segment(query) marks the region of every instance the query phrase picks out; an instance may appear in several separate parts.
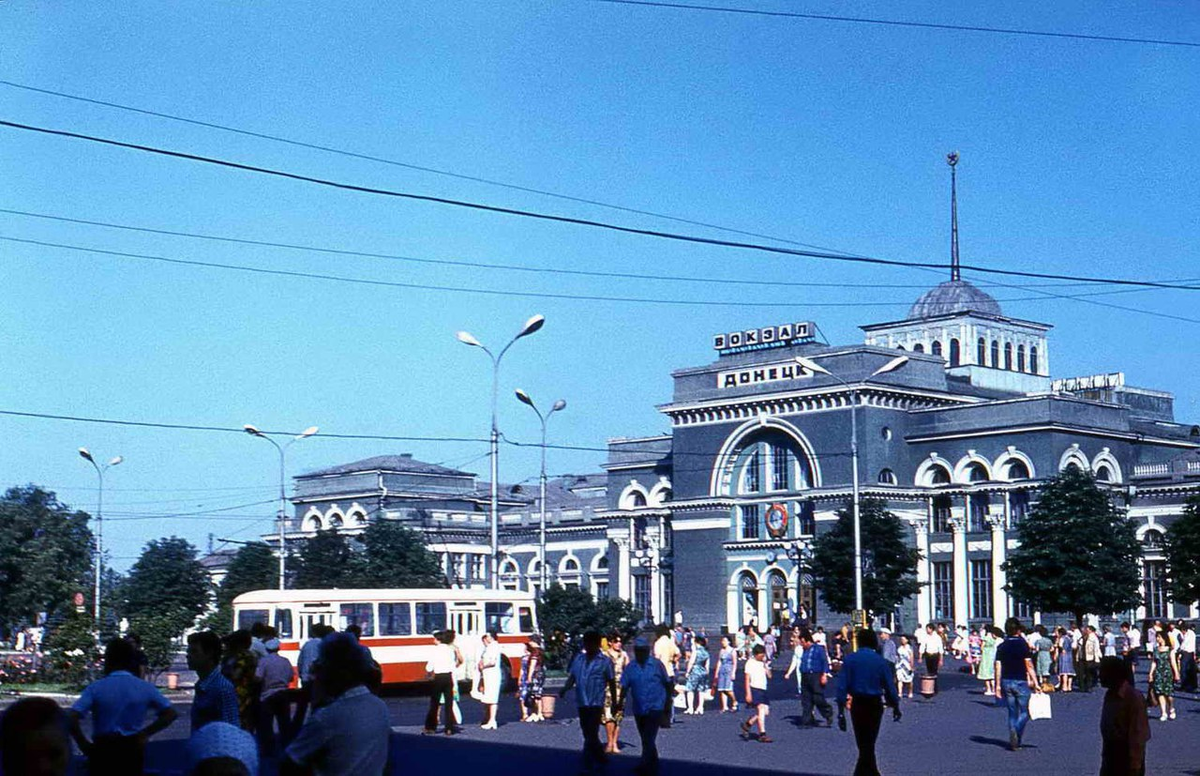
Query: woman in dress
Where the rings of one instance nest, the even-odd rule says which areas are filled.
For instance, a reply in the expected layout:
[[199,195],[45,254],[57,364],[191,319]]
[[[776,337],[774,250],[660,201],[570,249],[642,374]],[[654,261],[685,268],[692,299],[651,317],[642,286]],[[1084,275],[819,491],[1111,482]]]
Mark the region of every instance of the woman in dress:
[[1156,633],[1156,643],[1152,658],[1148,679],[1150,687],[1157,698],[1161,713],[1160,720],[1165,721],[1177,718],[1173,700],[1175,682],[1179,680],[1179,668],[1176,651],[1171,647],[1168,633],[1161,630]]
[[895,669],[898,696],[903,697],[907,685],[907,698],[913,698],[914,662],[914,653],[907,636],[901,635],[899,639],[899,645],[897,651],[897,661]]
[[1059,692],[1072,692],[1075,674],[1074,653],[1074,643],[1070,631],[1060,626],[1057,630],[1057,644],[1059,684]]
[[973,674],[977,674],[981,663],[982,653],[982,638],[983,628],[978,632],[970,632],[968,639],[968,663]]
[[738,711],[738,705],[734,692],[733,683],[736,670],[736,651],[732,644],[729,635],[723,635],[721,641],[721,648],[718,655],[715,677],[716,692],[720,700],[720,713],[733,712]]
[[686,714],[704,714],[705,693],[709,687],[710,656],[706,648],[707,644],[705,637],[695,637],[693,645],[693,649],[688,660],[685,683],[688,703]]
[[1048,637],[1045,625],[1038,624],[1035,628],[1038,638],[1035,643],[1036,647],[1036,655],[1035,668],[1039,683],[1043,687],[1051,683],[1053,665],[1052,652],[1055,643]]
[[995,695],[996,688],[995,683],[995,669],[996,651],[1000,640],[996,636],[993,627],[983,626],[980,630],[980,660],[976,675],[978,679],[984,682],[984,691],[985,697],[991,697]]
[[501,652],[495,632],[486,632],[483,636],[483,647],[478,664],[479,700],[484,704],[486,713],[481,729],[488,730],[497,730],[496,714],[503,682],[501,661],[505,659]]
[[[613,706],[613,700],[610,693],[605,693],[605,698],[602,718],[604,723],[607,737],[606,744],[606,753],[619,753],[619,730],[623,717],[623,710]],[[622,673],[629,662],[628,654],[623,650],[623,636],[617,632],[611,632],[608,637],[608,648],[603,652],[612,662],[614,669],[615,683],[620,687]]]
[[522,722],[538,722],[544,719],[541,710],[541,702],[544,691],[545,666],[541,639],[537,634],[530,637],[525,654],[522,658],[521,669],[520,693]]

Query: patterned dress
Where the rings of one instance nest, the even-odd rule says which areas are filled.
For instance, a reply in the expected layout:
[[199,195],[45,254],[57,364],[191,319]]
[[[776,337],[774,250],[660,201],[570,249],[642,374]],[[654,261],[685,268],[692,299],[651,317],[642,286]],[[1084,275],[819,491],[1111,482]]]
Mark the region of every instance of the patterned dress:
[[[604,652],[613,663],[615,681],[619,689],[621,685],[621,678],[624,668],[628,665],[629,659],[626,653],[622,650],[610,650]],[[603,721],[607,724],[620,724],[623,719],[623,710],[613,708],[611,694],[606,691],[603,712]]]
[[226,657],[222,664],[221,671],[233,685],[237,695],[240,719],[242,728],[253,733],[257,729],[256,710],[257,694],[255,685],[258,657],[249,650],[243,650]]
[[1172,665],[1172,652],[1169,648],[1154,651],[1154,659],[1155,671],[1152,686],[1156,695],[1164,697],[1174,697],[1174,673]]
[[688,673],[686,679],[686,689],[690,692],[700,692],[708,689],[710,683],[709,676],[710,667],[709,666],[710,656],[705,647],[698,644],[694,648],[695,658],[691,669]]
[[911,646],[906,644],[898,648],[897,653],[897,662],[895,668],[896,679],[900,682],[905,684],[912,683],[914,678],[913,657],[913,650]]
[[544,693],[545,670],[542,650],[531,649],[522,658],[521,667],[520,698],[524,707],[532,714],[537,714],[540,710],[540,702]]
[[1075,677],[1074,648],[1072,637],[1068,634],[1061,636],[1059,643],[1059,659],[1058,674]]
[[736,652],[732,647],[727,649],[722,649],[718,656],[717,683],[717,690],[722,692],[727,691],[732,692],[735,672],[735,664]]

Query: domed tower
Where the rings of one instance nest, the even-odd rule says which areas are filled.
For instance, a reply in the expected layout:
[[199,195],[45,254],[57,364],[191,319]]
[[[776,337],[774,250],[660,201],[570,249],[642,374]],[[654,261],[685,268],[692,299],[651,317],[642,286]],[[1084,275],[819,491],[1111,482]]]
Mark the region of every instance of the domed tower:
[[989,294],[961,278],[958,244],[956,181],[957,152],[947,156],[952,175],[951,220],[951,279],[927,291],[913,304],[904,320],[863,326],[867,344],[938,356],[944,360],[949,374],[967,379],[974,385],[988,389],[1016,393],[1033,393],[1050,390],[1049,356],[1046,334],[1051,325],[1004,316],[998,302]]

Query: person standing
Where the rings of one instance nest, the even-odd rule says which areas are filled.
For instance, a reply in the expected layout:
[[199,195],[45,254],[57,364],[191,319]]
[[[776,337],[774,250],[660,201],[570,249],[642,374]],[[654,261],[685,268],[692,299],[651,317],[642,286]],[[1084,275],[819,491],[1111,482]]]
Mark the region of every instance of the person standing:
[[891,631],[887,628],[882,628],[879,630],[880,652],[881,656],[895,667],[898,659],[898,649],[896,641],[893,639]]
[[686,674],[686,686],[688,707],[685,713],[702,715],[704,711],[705,695],[709,687],[710,657],[706,647],[708,641],[703,637],[694,637],[693,648],[689,656]]
[[296,707],[290,723],[290,728],[293,733],[298,730],[303,723],[310,705],[312,692],[312,667],[318,655],[321,639],[329,633],[333,632],[333,628],[323,623],[315,622],[309,626],[309,639],[302,645],[297,658],[297,674],[300,684],[300,691],[297,698]]
[[1145,746],[1151,736],[1144,697],[1133,687],[1125,660],[1118,657],[1105,657],[1100,664],[1100,683],[1107,691],[1104,698],[1100,722],[1102,749],[1100,776],[1142,776],[1145,772]]
[[[88,685],[68,713],[73,737],[89,760],[89,772],[95,776],[140,776],[144,769],[145,746],[149,738],[168,727],[178,716],[171,703],[153,685],[133,675],[137,667],[135,649],[127,640],[116,638],[107,643],[104,658],[104,677]],[[93,739],[89,741],[82,731],[81,721],[89,712],[92,716]],[[155,718],[147,725],[146,718],[152,711]]]
[[1169,634],[1161,630],[1156,633],[1156,645],[1150,663],[1148,678],[1148,684],[1157,701],[1161,712],[1160,719],[1164,722],[1177,716],[1174,707],[1174,684],[1179,678],[1179,667],[1175,650],[1171,647]]
[[[660,625],[656,632],[658,637],[654,645],[653,651],[655,658],[661,662],[673,680],[678,676],[680,664],[681,652],[672,635],[670,629],[665,625]],[[669,706],[669,724],[673,724],[675,720],[675,708],[673,702]]]
[[[770,712],[767,690],[769,680],[771,676],[771,669],[766,660],[766,650],[764,645],[756,644],[752,649],[751,656],[745,666],[745,702],[754,710],[754,714],[740,725],[743,733],[752,737],[760,743],[772,743],[765,728],[767,718]],[[758,731],[757,735],[752,732],[755,727]]]
[[1101,643],[1094,626],[1088,625],[1083,630],[1083,642],[1081,652],[1082,657],[1080,669],[1080,689],[1084,692],[1091,693],[1096,683],[1096,674],[1102,654]]
[[485,707],[485,720],[480,727],[484,730],[497,730],[497,712],[503,681],[501,662],[506,659],[503,655],[495,632],[484,632],[482,639],[483,648],[478,664],[478,687],[481,701]]
[[567,680],[560,692],[560,697],[564,697],[571,688],[575,686],[580,727],[584,741],[582,758],[583,773],[592,773],[606,762],[606,752],[599,740],[599,730],[607,695],[616,706],[617,698],[614,667],[611,660],[601,652],[601,635],[595,631],[588,631],[583,638],[583,651],[574,658],[569,668]]
[[[903,697],[907,688],[907,695],[908,699],[913,699],[914,665],[914,653],[907,636],[899,636],[898,658],[895,668],[896,673],[897,691],[898,696]],[[994,644],[992,651],[994,655]]]
[[1039,624],[1034,628],[1039,638],[1035,641],[1036,659],[1035,667],[1039,683],[1042,687],[1053,684],[1051,677],[1053,670],[1052,652],[1054,648],[1054,643],[1048,636],[1044,625]]
[[526,649],[526,653],[522,659],[519,692],[520,696],[522,721],[529,722],[538,722],[544,719],[541,709],[541,703],[544,692],[545,672],[545,661],[541,638],[537,633],[530,636]]
[[241,727],[251,733],[256,729],[255,708],[257,700],[257,685],[256,678],[257,658],[250,648],[252,643],[250,633],[245,630],[237,630],[225,637],[225,653],[220,670],[233,685],[238,696]]
[[879,776],[876,752],[876,744],[885,705],[893,706],[893,719],[898,722],[902,716],[895,687],[895,675],[891,665],[878,654],[878,638],[873,630],[865,628],[857,631],[857,650],[846,658],[838,675],[837,700],[840,711],[839,726],[845,728],[845,709],[850,711],[858,753],[854,776]]
[[943,640],[936,630],[935,625],[931,623],[926,626],[926,636],[921,643],[921,655],[924,662],[925,675],[934,678],[934,692],[937,692],[936,678],[943,663],[944,657],[944,644]]
[[423,734],[434,734],[437,730],[439,705],[444,707],[445,735],[453,735],[458,732],[454,708],[455,673],[462,662],[461,654],[453,643],[455,634],[453,630],[444,630],[435,634],[436,645],[430,658],[425,667],[426,675],[431,681],[431,694],[423,730]]
[[715,678],[716,692],[720,699],[720,713],[737,712],[738,706],[733,686],[737,663],[737,653],[727,633],[721,637],[721,647],[718,657]]
[[1074,656],[1074,650],[1071,634],[1065,628],[1059,627],[1057,631],[1057,640],[1059,687],[1060,692],[1072,692],[1075,675]]
[[621,694],[616,706],[623,709],[627,699],[632,701],[631,706],[640,738],[642,751],[640,763],[635,770],[640,776],[654,776],[659,770],[659,757],[656,743],[665,707],[674,689],[674,680],[670,678],[661,662],[650,656],[650,646],[646,639],[639,637],[634,644],[634,660],[625,667],[621,676]]
[[790,679],[794,674],[796,678],[797,690],[797,696],[802,695],[803,690],[802,685],[800,667],[804,649],[800,641],[800,628],[791,629],[790,638],[790,645],[792,653],[788,669],[785,672],[784,679]]
[[256,675],[260,689],[259,718],[259,740],[264,746],[267,752],[274,752],[277,741],[273,726],[278,725],[278,742],[285,744],[291,733],[289,722],[289,701],[287,691],[293,677],[293,667],[287,659],[279,654],[281,643],[277,637],[269,637],[263,644],[267,652],[266,656],[260,660],[256,669]]
[[1020,748],[1025,728],[1029,719],[1028,706],[1031,691],[1038,689],[1033,663],[1033,657],[1028,643],[1022,634],[1023,630],[1021,622],[1016,618],[1009,618],[1005,624],[1006,639],[997,647],[995,669],[999,684],[997,697],[1005,700],[1008,712],[1009,747],[1013,752]]
[[56,702],[49,698],[33,696],[20,699],[6,710],[0,722],[0,766],[5,774],[25,774],[29,776],[67,776],[72,760],[71,742],[67,732],[66,715]]
[[1142,649],[1141,634],[1135,626],[1128,622],[1121,623],[1121,629],[1125,636],[1125,647],[1124,658],[1129,668],[1131,677],[1136,675],[1138,657]]
[[827,727],[831,726],[834,714],[832,706],[825,697],[825,690],[830,672],[830,664],[825,647],[814,642],[812,634],[806,630],[801,630],[799,638],[803,651],[799,667],[801,691],[801,713],[799,725],[816,726],[813,710],[814,706],[820,711]]
[[1196,692],[1198,688],[1196,654],[1197,639],[1195,630],[1184,620],[1180,620],[1178,624],[1179,634],[1178,660],[1180,675],[1180,690],[1186,692]]
[[222,722],[235,726],[240,725],[240,715],[236,691],[227,678],[218,670],[221,660],[221,640],[212,630],[190,634],[187,640],[187,666],[198,674],[194,688],[194,697],[190,713],[191,730],[193,734],[207,724],[214,722]]
[[[605,753],[619,753],[619,739],[620,727],[623,720],[623,711],[612,696],[606,694],[603,715],[603,719],[606,735]],[[623,638],[620,633],[615,631],[609,635],[608,649],[603,652],[612,661],[614,672],[614,681],[619,685],[624,669],[629,663],[629,658],[623,647]]]
[[981,647],[980,662],[976,675],[977,679],[983,681],[985,686],[984,691],[985,696],[994,696],[996,691],[995,676],[995,654],[1000,640],[997,636],[993,627],[985,625],[980,628],[981,640]]

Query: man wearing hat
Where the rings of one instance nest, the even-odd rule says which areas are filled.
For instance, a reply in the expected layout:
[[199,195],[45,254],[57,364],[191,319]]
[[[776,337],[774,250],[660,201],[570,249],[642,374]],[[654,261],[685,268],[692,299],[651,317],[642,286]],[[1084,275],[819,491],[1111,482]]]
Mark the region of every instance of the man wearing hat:
[[658,732],[661,726],[663,712],[674,690],[674,682],[668,675],[661,661],[650,656],[650,644],[644,637],[638,637],[634,644],[634,661],[625,667],[621,677],[621,692],[618,707],[623,707],[627,698],[632,700],[632,709],[642,746],[641,761],[636,771],[642,776],[652,776],[658,772],[659,761],[656,743]]
[[892,665],[893,669],[898,661],[898,646],[893,638],[890,629],[886,628],[879,629],[880,653],[885,660]]
[[258,726],[258,735],[266,751],[273,752],[276,744],[274,725],[278,725],[279,736],[281,741],[290,734],[290,720],[288,696],[286,692],[294,676],[293,667],[287,659],[279,654],[281,644],[277,637],[271,637],[262,642],[267,654],[258,663],[255,674],[261,686]]

